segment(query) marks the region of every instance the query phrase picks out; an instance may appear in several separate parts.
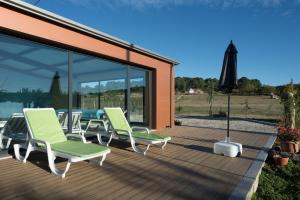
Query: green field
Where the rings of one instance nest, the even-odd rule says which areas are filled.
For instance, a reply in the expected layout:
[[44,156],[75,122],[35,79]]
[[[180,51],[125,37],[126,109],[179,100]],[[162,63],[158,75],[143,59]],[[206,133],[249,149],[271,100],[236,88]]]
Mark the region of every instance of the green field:
[[[231,116],[246,118],[267,119],[278,119],[282,116],[283,108],[281,104],[280,105],[280,100],[272,99],[268,96],[244,96],[232,95],[231,98]],[[176,114],[187,114],[208,115],[209,111],[209,104],[207,100],[208,94],[197,94],[195,95],[176,95],[175,105],[176,107]],[[213,107],[212,105],[213,114],[219,114],[219,112],[227,112],[227,96],[223,94],[217,94],[214,96]],[[248,101],[248,107],[247,104]]]

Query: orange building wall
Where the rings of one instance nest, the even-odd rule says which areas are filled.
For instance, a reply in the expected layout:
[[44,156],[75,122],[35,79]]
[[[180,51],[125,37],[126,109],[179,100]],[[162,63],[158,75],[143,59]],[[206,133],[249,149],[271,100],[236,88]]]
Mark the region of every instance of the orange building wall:
[[[66,45],[85,50],[104,56],[118,59],[145,66],[155,71],[154,75],[153,92],[154,97],[153,126],[152,128],[161,129],[173,125],[174,117],[174,67],[171,68],[172,64],[132,51],[129,49],[115,45],[109,43],[86,35],[43,20],[0,6],[0,28],[2,29],[9,30],[39,38],[45,40]],[[170,101],[170,78],[172,78],[172,105]],[[171,110],[170,104],[173,108]]]

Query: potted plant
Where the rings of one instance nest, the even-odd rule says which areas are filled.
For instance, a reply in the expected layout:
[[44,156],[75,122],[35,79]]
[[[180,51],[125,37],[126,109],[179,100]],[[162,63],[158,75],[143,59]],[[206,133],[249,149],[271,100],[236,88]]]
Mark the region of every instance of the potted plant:
[[299,129],[295,129],[282,127],[279,127],[278,130],[278,137],[280,141],[281,150],[284,152],[295,153],[299,152],[300,131]]
[[273,158],[275,162],[276,165],[285,166],[288,164],[289,158],[289,157],[276,154],[276,155],[273,156]]
[[182,125],[182,121],[178,120],[175,120],[175,125],[177,126],[181,126]]

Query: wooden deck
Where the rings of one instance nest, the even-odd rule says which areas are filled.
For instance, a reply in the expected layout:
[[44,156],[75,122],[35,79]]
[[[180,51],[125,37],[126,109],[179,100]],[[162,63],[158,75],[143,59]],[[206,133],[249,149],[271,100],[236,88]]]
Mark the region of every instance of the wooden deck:
[[[85,162],[73,163],[64,180],[49,173],[45,154],[39,153],[32,153],[28,162],[23,164],[13,159],[0,160],[0,199],[106,199],[222,199],[227,199],[255,159],[257,154],[271,134],[263,133],[239,132],[231,131],[231,139],[243,144],[243,155],[238,158],[230,158],[213,154],[212,151],[213,143],[224,138],[225,134],[224,130],[189,127],[178,127],[165,130],[173,138],[164,151],[156,147],[151,147],[146,157],[133,152],[129,145],[116,141],[111,144],[112,153],[107,158],[102,167],[97,166],[92,162]],[[58,164],[63,168],[66,163],[62,159]]]

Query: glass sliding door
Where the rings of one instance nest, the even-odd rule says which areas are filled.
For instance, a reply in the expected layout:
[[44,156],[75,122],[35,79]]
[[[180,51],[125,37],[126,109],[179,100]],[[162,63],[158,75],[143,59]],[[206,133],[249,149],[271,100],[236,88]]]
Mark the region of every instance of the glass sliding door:
[[93,81],[89,82],[86,82],[80,83],[80,90],[82,95],[81,96],[80,103],[81,101],[81,106],[77,106],[80,107],[82,109],[99,109],[100,107],[100,101],[99,103],[100,97],[100,89],[99,82],[97,81]]
[[[58,110],[60,109],[64,110],[68,110],[68,56],[66,51],[26,40],[0,34],[0,128],[2,131],[0,145],[2,149],[6,148],[7,139],[11,137],[13,142],[23,141],[26,135],[21,133],[27,131],[26,124],[24,126],[24,122],[14,122],[13,116],[19,115],[16,113],[22,113],[22,108],[35,108],[52,107]],[[11,149],[12,145],[9,146]],[[20,132],[20,134],[15,133]]]
[[[91,119],[99,119],[104,116],[103,107],[121,107],[125,112],[129,122],[133,124],[137,123],[140,125],[151,126],[151,71],[100,58],[69,51],[11,36],[0,34],[0,147],[2,153],[8,147],[12,147],[8,141],[12,139],[13,143],[25,142],[26,138],[26,123],[13,121],[15,116],[20,116],[23,108],[37,108],[52,107],[57,111],[58,115],[66,117],[63,113],[67,113],[71,107],[73,112],[80,112],[83,120],[88,121]],[[66,118],[61,125],[66,129],[70,124]],[[22,134],[13,134],[17,132]],[[72,92],[68,93],[71,88]],[[69,88],[69,83],[72,83]]]
[[124,77],[119,79],[111,80],[100,81],[100,105],[102,108],[107,107],[121,107],[124,111],[127,109],[126,102],[127,91],[126,82],[127,79],[128,78]]
[[129,76],[130,98],[130,122],[134,124],[136,123],[148,126],[149,124],[150,126],[150,86],[149,82],[150,80],[149,75],[150,71],[137,68],[130,67],[129,70]]
[[120,107],[125,110],[126,108],[126,99],[127,89],[126,85],[127,75],[127,68],[125,65],[95,57],[74,53],[73,58],[72,72],[73,72],[72,80],[73,94],[73,109],[74,111],[78,110],[82,112],[82,116],[83,120],[97,119],[102,118],[103,114],[103,107]]

